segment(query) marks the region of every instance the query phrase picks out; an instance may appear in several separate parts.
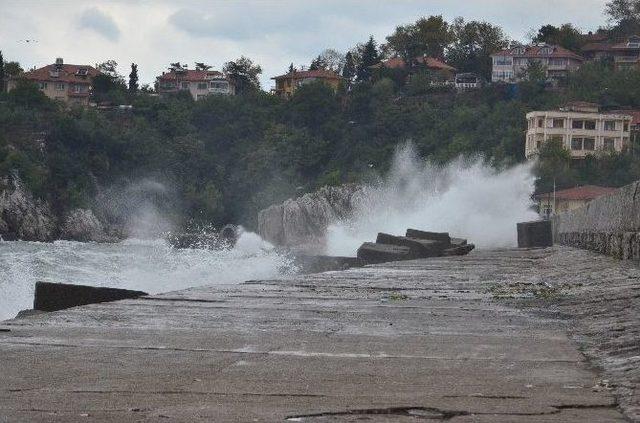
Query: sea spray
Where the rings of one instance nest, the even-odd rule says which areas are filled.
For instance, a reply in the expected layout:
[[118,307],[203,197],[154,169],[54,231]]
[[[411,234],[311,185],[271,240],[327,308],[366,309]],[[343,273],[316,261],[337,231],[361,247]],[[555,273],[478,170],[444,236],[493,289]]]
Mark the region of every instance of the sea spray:
[[411,144],[407,143],[397,149],[389,173],[377,184],[363,187],[349,219],[336,222],[328,227],[326,237],[327,253],[334,255],[354,255],[361,242],[375,240],[378,231],[401,235],[409,227],[435,231],[448,231],[453,235],[467,237],[480,248],[513,246],[516,242],[516,222],[535,219],[537,215],[531,208],[531,195],[534,189],[534,180],[529,163],[502,170],[497,170],[487,165],[480,159],[456,159],[443,167],[420,159]]
[[163,239],[129,239],[119,243],[107,244],[58,241],[51,243],[23,242],[0,242],[0,320],[14,317],[18,311],[31,308],[33,300],[33,289],[36,281],[63,282],[96,286],[106,286],[139,290],[153,294],[206,285],[234,284],[253,279],[270,279],[292,273],[296,270],[290,259],[281,255],[257,235],[250,232],[243,232],[234,248],[225,250],[173,249]]

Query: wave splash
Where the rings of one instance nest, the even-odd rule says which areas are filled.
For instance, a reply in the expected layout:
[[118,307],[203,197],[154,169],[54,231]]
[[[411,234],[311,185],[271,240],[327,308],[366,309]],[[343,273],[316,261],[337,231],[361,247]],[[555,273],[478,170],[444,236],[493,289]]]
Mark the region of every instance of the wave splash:
[[297,271],[291,259],[281,255],[269,244],[252,232],[243,232],[234,248],[225,250],[183,249],[172,249],[163,239],[128,239],[122,242],[113,244],[83,243],[71,241],[57,241],[53,243],[23,242],[0,242],[0,295],[0,320],[14,317],[18,311],[32,307],[34,286],[36,281],[59,282],[140,290],[153,294],[206,285],[237,284],[248,280],[274,278]]
[[499,171],[483,163],[481,159],[469,160],[459,159],[442,166],[421,160],[411,144],[407,143],[397,148],[389,174],[377,184],[365,186],[350,218],[328,226],[326,238],[327,253],[334,255],[353,255],[363,241],[374,241],[378,232],[401,234],[410,227],[426,230],[449,232],[453,235],[467,238],[481,248],[511,247],[517,244],[516,223],[520,221],[535,220],[538,216],[532,209],[531,195],[534,190],[534,177],[529,163]]

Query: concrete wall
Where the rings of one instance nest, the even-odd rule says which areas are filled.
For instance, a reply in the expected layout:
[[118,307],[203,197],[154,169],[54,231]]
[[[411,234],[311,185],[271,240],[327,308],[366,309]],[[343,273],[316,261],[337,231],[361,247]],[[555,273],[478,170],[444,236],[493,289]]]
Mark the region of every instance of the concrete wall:
[[636,181],[611,194],[596,199],[581,208],[557,215],[553,217],[554,242],[559,244],[573,246],[590,250],[613,256],[622,259],[640,259],[640,181]]

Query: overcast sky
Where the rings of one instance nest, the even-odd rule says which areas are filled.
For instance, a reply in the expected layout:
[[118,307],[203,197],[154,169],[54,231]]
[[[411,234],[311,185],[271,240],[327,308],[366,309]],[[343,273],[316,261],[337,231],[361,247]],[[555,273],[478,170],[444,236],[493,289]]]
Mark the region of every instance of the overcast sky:
[[56,57],[63,57],[66,63],[93,64],[114,58],[119,64],[119,71],[128,76],[131,61],[138,64],[142,82],[150,83],[173,61],[188,63],[192,68],[195,61],[202,61],[219,70],[225,62],[243,55],[248,56],[263,67],[262,88],[269,89],[272,85],[271,77],[285,72],[290,63],[307,65],[313,57],[327,47],[343,51],[373,35],[379,42],[392,32],[396,25],[414,22],[418,17],[440,14],[449,20],[461,15],[468,20],[485,20],[501,26],[512,39],[525,41],[530,30],[546,23],[556,24],[571,22],[585,31],[594,30],[606,23],[603,11],[606,0],[297,0],[120,0],[106,1],[82,0],[0,0],[0,47],[6,60],[17,60],[26,68],[53,63]]

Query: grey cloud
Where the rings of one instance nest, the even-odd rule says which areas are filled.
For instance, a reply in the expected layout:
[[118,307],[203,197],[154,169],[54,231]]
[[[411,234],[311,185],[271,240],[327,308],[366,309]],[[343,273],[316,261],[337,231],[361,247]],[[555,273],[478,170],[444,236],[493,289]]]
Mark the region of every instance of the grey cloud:
[[114,20],[108,15],[96,8],[91,8],[86,10],[85,10],[79,18],[78,23],[79,28],[92,30],[112,41],[118,41],[120,34],[120,30]]

